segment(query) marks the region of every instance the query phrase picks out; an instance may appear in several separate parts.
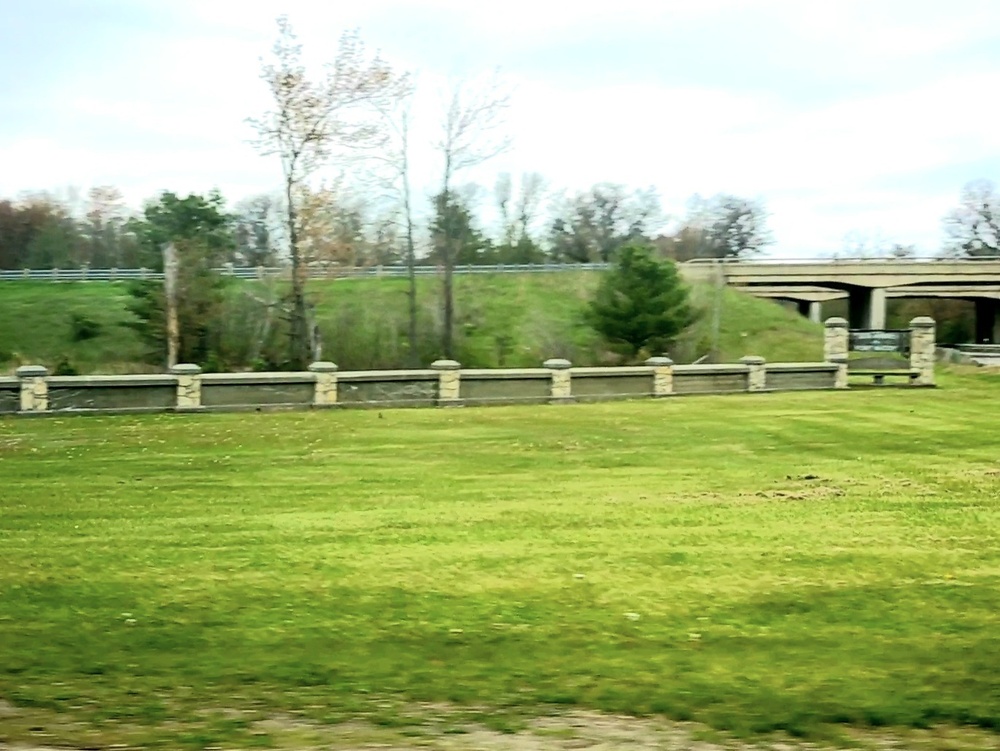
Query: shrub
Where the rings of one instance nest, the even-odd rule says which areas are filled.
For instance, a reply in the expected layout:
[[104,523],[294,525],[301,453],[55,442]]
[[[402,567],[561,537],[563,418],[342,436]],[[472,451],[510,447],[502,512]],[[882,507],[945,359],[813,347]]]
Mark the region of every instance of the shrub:
[[102,327],[100,323],[83,314],[72,312],[70,318],[71,340],[74,342],[81,342],[93,339],[100,335],[102,331]]

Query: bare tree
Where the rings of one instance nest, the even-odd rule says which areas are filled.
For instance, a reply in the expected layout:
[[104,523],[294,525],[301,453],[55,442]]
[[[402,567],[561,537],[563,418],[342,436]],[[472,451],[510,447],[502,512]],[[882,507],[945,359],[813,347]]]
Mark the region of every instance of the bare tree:
[[121,192],[113,186],[95,186],[88,190],[86,208],[83,224],[84,232],[88,236],[90,247],[86,262],[99,267],[103,266],[122,267],[122,260],[123,233],[128,214]]
[[543,259],[544,254],[540,247],[531,237],[531,227],[537,217],[545,189],[545,182],[540,174],[534,172],[522,174],[516,196],[509,173],[503,173],[498,176],[494,190],[494,195],[501,222],[498,256],[501,262],[530,263]]
[[562,197],[556,200],[551,212],[553,217],[549,230],[549,240],[552,256],[560,261],[578,263],[611,261],[619,248],[632,241],[649,240],[652,228],[659,222],[661,212],[658,199],[653,189],[630,192],[622,185],[603,183],[570,198]]
[[406,77],[395,75],[389,65],[377,56],[368,57],[357,32],[346,32],[340,39],[335,60],[326,67],[322,79],[310,78],[302,61],[302,48],[286,16],[277,18],[278,34],[271,61],[262,63],[260,76],[267,86],[272,99],[272,107],[260,117],[248,120],[258,135],[254,145],[262,155],[278,155],[282,167],[288,246],[292,269],[289,365],[294,368],[304,368],[310,357],[310,344],[315,338],[311,332],[305,290],[308,268],[300,248],[301,226],[299,212],[304,187],[312,174],[329,161],[338,149],[376,146],[385,141],[381,123],[369,115],[400,94],[406,85]]
[[389,128],[389,145],[382,153],[382,162],[388,169],[388,184],[396,195],[403,215],[406,261],[408,281],[408,356],[410,365],[417,366],[417,318],[416,255],[410,165],[410,142],[411,108],[413,91],[412,87],[399,96],[390,110],[383,110],[382,114]]
[[232,260],[242,266],[265,266],[276,262],[278,254],[278,237],[282,232],[284,206],[270,194],[258,194],[244,199],[236,205],[234,213],[236,246]]
[[867,232],[852,230],[844,236],[843,250],[832,255],[834,259],[851,259],[886,258],[900,260],[916,258],[919,252],[916,246],[889,239],[883,235],[881,231]]
[[994,184],[988,180],[975,180],[965,185],[962,191],[960,205],[948,213],[944,219],[946,237],[945,250],[950,255],[971,257],[1000,256],[1000,196]]
[[[435,200],[438,218],[446,217],[452,208],[453,179],[461,171],[475,167],[499,155],[510,147],[510,139],[504,131],[507,113],[510,105],[510,95],[495,76],[484,82],[462,81],[453,87],[443,122],[441,138],[435,145],[443,160],[442,187]],[[444,267],[443,286],[443,326],[442,343],[443,355],[449,358],[453,357],[454,301],[453,276],[456,253],[457,238],[450,237],[446,229],[450,222],[437,221],[433,241]]]
[[656,242],[663,254],[679,262],[695,259],[742,259],[761,253],[766,247],[774,242],[772,233],[767,226],[768,213],[763,202],[726,194],[719,194],[707,199],[697,194],[689,198],[687,214],[676,231],[671,235],[661,235]]

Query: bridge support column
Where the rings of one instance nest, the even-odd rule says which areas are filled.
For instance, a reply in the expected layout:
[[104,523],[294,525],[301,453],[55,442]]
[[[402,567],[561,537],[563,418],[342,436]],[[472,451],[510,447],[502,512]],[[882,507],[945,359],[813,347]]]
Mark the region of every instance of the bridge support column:
[[1000,300],[990,299],[976,299],[975,304],[975,313],[976,321],[975,344],[1000,344]]
[[849,293],[849,313],[850,329],[884,329],[886,324],[887,298],[885,288],[852,288]]
[[800,315],[807,317],[810,321],[818,323],[822,322],[822,304],[819,302],[803,300],[799,300],[795,302]]

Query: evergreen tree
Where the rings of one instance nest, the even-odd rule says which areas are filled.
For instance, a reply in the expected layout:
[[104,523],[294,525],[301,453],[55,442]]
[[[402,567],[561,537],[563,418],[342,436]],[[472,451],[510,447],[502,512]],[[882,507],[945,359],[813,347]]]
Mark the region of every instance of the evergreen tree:
[[[163,269],[162,246],[170,242],[175,246],[179,258],[178,287],[179,361],[199,364],[211,368],[217,367],[219,336],[218,330],[224,299],[225,280],[213,269],[232,252],[234,242],[231,217],[225,212],[223,198],[217,192],[205,197],[195,194],[183,198],[166,191],[158,199],[147,204],[142,218],[129,222],[129,228],[138,238],[148,265]],[[126,306],[136,319],[126,324],[136,330],[149,347],[148,354],[152,362],[162,362],[166,356],[166,298],[162,281],[134,281],[129,288],[130,299]]]
[[629,244],[619,250],[615,267],[603,278],[590,305],[589,316],[591,324],[604,338],[612,349],[630,360],[636,359],[641,353],[654,354],[664,351],[675,338],[696,319],[689,302],[687,289],[683,284],[673,263],[657,261],[651,247],[641,244]]

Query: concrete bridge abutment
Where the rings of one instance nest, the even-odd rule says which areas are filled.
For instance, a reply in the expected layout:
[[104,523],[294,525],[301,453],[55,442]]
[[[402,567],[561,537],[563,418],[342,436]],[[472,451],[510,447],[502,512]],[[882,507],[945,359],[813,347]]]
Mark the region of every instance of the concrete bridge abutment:
[[822,322],[822,303],[818,301],[797,300],[796,303],[798,311],[802,316],[807,317],[810,321],[818,323]]
[[975,339],[975,344],[1000,344],[1000,300],[987,298],[975,299],[975,316],[976,320]]
[[885,288],[874,288],[854,287],[849,290],[849,324],[851,329],[867,329],[880,330],[885,328],[887,316],[887,296]]

